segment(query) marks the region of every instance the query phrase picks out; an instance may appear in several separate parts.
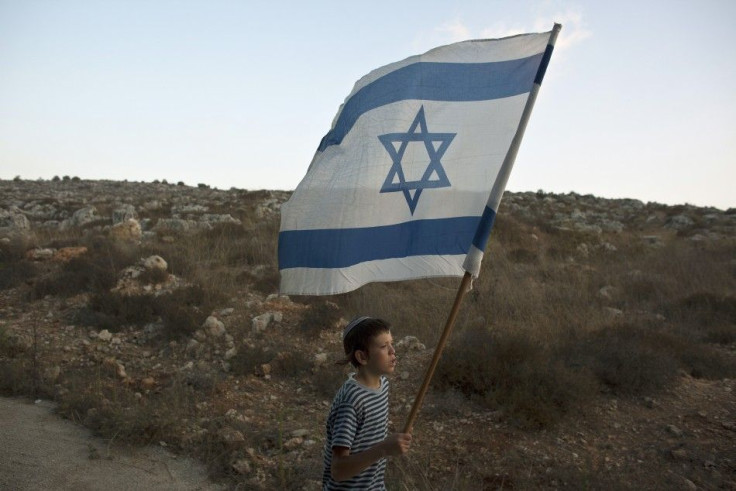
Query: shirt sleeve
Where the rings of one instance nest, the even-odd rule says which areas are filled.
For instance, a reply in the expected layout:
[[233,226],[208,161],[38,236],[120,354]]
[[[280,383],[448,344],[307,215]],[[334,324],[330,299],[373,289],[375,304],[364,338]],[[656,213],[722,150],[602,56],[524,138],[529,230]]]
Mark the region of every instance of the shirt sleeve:
[[332,448],[338,446],[352,448],[357,429],[357,413],[354,407],[349,404],[342,404],[337,410],[334,422],[333,429]]

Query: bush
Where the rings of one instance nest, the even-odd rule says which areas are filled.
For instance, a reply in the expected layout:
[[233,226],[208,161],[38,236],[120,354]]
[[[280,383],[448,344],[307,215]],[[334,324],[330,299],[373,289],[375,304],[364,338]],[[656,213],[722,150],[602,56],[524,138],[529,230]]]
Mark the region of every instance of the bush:
[[656,333],[634,325],[611,326],[590,334],[577,345],[567,346],[570,349],[579,351],[577,362],[589,368],[604,385],[617,394],[643,394],[662,389],[676,377],[679,364],[673,354],[662,348],[659,337]]
[[274,353],[261,347],[242,347],[238,352],[230,361],[231,370],[234,375],[251,375],[260,370],[261,365],[271,362],[274,356]]
[[342,316],[341,311],[338,305],[329,301],[321,301],[311,304],[309,309],[303,314],[299,329],[306,335],[311,337],[317,334],[323,330],[335,326],[340,320]]
[[506,415],[522,426],[534,428],[546,427],[555,423],[579,401],[592,395],[596,387],[589,373],[584,370],[575,370],[552,357],[550,352],[529,336],[516,332],[503,334],[479,327],[467,329],[446,351],[439,364],[435,384],[442,389],[455,389],[493,409],[502,408]]
[[100,436],[127,443],[142,444],[169,440],[179,433],[182,421],[195,415],[196,392],[180,378],[175,378],[170,384],[159,391],[155,397],[148,397],[144,405],[135,397],[135,390],[118,384],[113,373],[108,373],[102,366],[71,371],[65,376],[64,385],[69,391],[67,395],[61,399],[58,410],[62,414],[74,420],[83,422]]
[[103,239],[91,241],[86,254],[72,259],[63,265],[59,271],[40,279],[35,283],[32,294],[36,298],[42,298],[48,295],[67,297],[84,292],[95,292],[106,291],[116,285],[119,271],[138,260],[136,251],[132,248]]
[[311,374],[312,362],[308,354],[301,350],[284,351],[279,354],[273,362],[274,368],[278,375],[289,378],[301,378],[307,375]]
[[76,311],[70,320],[79,324],[93,326],[115,332],[125,325],[142,325],[160,320],[163,322],[162,336],[167,340],[178,339],[191,335],[200,328],[204,321],[224,298],[219,294],[207,293],[201,286],[195,285],[156,296],[148,295],[123,295],[108,291],[98,292],[91,297],[88,307]]

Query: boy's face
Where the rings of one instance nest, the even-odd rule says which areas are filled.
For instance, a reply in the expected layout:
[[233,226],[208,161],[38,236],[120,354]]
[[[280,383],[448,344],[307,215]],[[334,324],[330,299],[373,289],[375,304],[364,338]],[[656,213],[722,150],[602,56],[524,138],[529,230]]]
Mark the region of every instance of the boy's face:
[[376,375],[387,375],[393,373],[397,363],[396,354],[393,345],[393,339],[390,332],[384,332],[374,337],[371,341],[366,362],[363,366],[365,369]]

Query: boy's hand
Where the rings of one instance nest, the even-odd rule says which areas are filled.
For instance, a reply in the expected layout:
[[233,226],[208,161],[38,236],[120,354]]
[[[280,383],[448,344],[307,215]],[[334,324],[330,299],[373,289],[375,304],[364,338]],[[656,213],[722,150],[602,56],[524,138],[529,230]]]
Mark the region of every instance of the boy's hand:
[[388,456],[398,456],[404,454],[409,450],[412,438],[412,435],[408,433],[395,433],[388,436],[384,441],[386,452]]

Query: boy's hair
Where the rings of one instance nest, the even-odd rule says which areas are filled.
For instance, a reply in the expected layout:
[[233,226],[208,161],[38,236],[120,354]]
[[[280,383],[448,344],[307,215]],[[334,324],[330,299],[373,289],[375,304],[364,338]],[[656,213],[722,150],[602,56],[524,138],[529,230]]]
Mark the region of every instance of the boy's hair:
[[343,336],[343,345],[346,357],[345,359],[337,363],[344,364],[350,363],[357,369],[360,365],[354,353],[359,350],[367,352],[371,342],[375,337],[383,333],[390,331],[390,324],[383,319],[367,317],[362,317],[355,319],[349,323],[345,329]]

